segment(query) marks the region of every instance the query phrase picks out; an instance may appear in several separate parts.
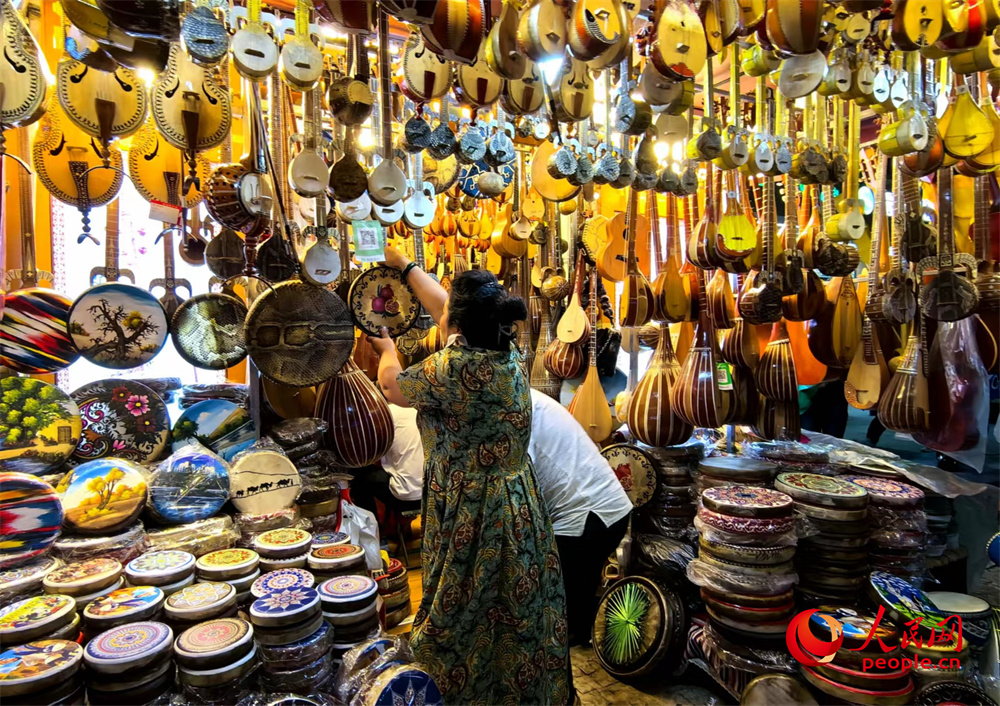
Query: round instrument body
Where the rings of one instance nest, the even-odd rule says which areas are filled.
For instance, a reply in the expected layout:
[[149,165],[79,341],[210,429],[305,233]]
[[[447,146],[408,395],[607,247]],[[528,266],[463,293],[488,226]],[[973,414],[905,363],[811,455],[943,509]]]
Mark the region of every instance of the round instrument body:
[[314,588],[298,587],[282,589],[275,591],[255,600],[250,608],[250,617],[253,624],[267,627],[272,627],[296,623],[307,619],[320,612],[321,608],[319,593]]
[[703,507],[698,511],[698,518],[703,522],[717,529],[740,534],[765,535],[780,534],[791,530],[794,526],[794,518],[790,516],[773,518],[740,517],[718,513]]
[[73,302],[52,289],[32,287],[8,293],[3,296],[2,320],[0,320],[0,364],[17,372],[34,375],[48,373],[66,368],[78,358],[79,354],[68,333],[69,313]]
[[656,491],[657,483],[657,478],[652,459],[641,448],[628,444],[616,444],[603,449],[601,453],[611,466],[616,476],[632,502],[634,507],[640,507],[648,502]]
[[135,521],[145,506],[148,491],[145,474],[140,467],[125,459],[110,457],[86,462],[72,470],[61,480],[58,489],[62,494],[65,527],[81,534],[111,534],[123,530]]
[[726,561],[734,562],[751,565],[772,565],[784,563],[792,559],[796,550],[795,546],[759,547],[726,543],[702,536],[699,541],[701,550]]
[[254,301],[248,312],[245,329],[248,352],[262,374],[278,383],[298,387],[314,385],[332,378],[350,356],[354,343],[354,330],[346,305],[333,291],[296,281],[286,281],[268,289]]
[[244,302],[235,296],[222,292],[209,292],[192,297],[180,304],[173,316],[171,327],[171,334],[175,347],[182,358],[196,367],[211,370],[224,370],[241,362],[247,354],[243,328],[248,310]]
[[15,642],[25,642],[50,633],[73,621],[76,614],[76,602],[72,597],[64,595],[41,595],[23,599],[0,609],[0,644]]
[[43,692],[64,682],[77,673],[82,663],[83,649],[80,645],[72,641],[59,639],[30,642],[3,651],[0,656],[0,691],[5,699],[26,694],[33,694]]
[[712,511],[732,516],[758,518],[786,517],[791,515],[793,507],[792,499],[782,492],[759,487],[732,485],[705,489],[702,494],[702,504]]
[[830,696],[853,703],[870,704],[874,706],[891,706],[909,703],[914,691],[914,686],[912,680],[908,681],[906,686],[892,691],[877,691],[852,687],[830,679],[819,673],[813,668],[803,667],[803,674],[808,681],[819,690]]
[[297,498],[301,485],[299,474],[294,464],[285,455],[272,451],[263,450],[245,454],[237,460],[230,469],[230,489],[232,502],[240,512],[251,514],[267,514],[290,508]]
[[74,303],[69,313],[69,323],[72,340],[81,356],[99,366],[115,369],[126,369],[143,365],[157,355],[166,341],[169,331],[167,317],[159,301],[149,292],[133,285],[110,282],[87,289]]
[[857,475],[839,476],[840,479],[854,483],[866,489],[874,504],[887,505],[898,507],[918,507],[923,505],[925,495],[922,490],[912,485],[891,479]]
[[3,541],[0,545],[0,569],[23,564],[47,551],[60,533],[63,519],[62,504],[53,487],[43,480],[32,475],[21,473],[0,473],[0,515],[3,519],[2,525]]
[[705,475],[736,482],[767,482],[773,479],[777,471],[777,466],[771,463],[752,459],[721,456],[714,456],[699,460],[698,468]]
[[280,559],[299,555],[308,551],[311,545],[312,536],[309,532],[294,528],[281,528],[260,533],[254,540],[254,548],[263,557]]
[[151,618],[159,611],[165,600],[165,595],[162,589],[152,586],[136,586],[118,589],[87,604],[82,613],[89,628],[100,630],[127,622],[139,621]]
[[419,694],[425,706],[442,706],[444,699],[434,679],[425,671],[415,664],[401,664],[389,668],[378,676],[367,692],[364,706],[392,706],[408,699],[414,694]]
[[377,593],[377,583],[373,580],[366,576],[348,575],[327,580],[317,588],[325,611],[329,613],[342,614],[352,614],[367,610],[375,601]]
[[229,497],[228,469],[224,461],[213,455],[205,453],[192,447],[175,453],[151,477],[149,487],[149,509],[158,520],[167,524],[184,524],[212,517],[225,504]]
[[196,569],[200,578],[212,581],[243,577],[255,571],[259,562],[259,556],[255,551],[241,548],[232,548],[211,552],[199,558],[196,562]]
[[380,336],[381,327],[387,328],[392,338],[402,335],[414,325],[420,312],[420,305],[411,287],[402,279],[400,271],[392,267],[379,266],[364,271],[351,285],[347,301],[354,323],[369,336]]
[[66,394],[56,387],[37,379],[12,376],[0,380],[0,416],[4,419],[25,419],[25,404],[30,408],[41,403],[41,412],[49,422],[42,428],[22,423],[9,425],[0,438],[0,469],[13,472],[22,472],[40,475],[50,472],[63,464],[73,452],[80,439],[82,426],[79,408]]
[[259,598],[277,591],[294,588],[313,588],[315,583],[314,575],[310,572],[299,568],[288,568],[268,572],[256,579],[250,589],[253,596]]
[[166,447],[170,432],[169,419],[166,406],[160,396],[147,386],[135,381],[119,379],[99,380],[85,385],[70,393],[80,412],[83,426],[81,440],[73,454],[80,461],[92,461],[109,457],[119,458],[136,463],[148,463],[157,460]]
[[315,548],[310,553],[308,564],[311,570],[321,573],[345,573],[349,570],[365,566],[365,550],[360,546],[351,544],[341,545]]
[[130,561],[125,568],[125,574],[128,581],[134,585],[169,586],[193,574],[195,570],[195,557],[188,552],[179,550],[160,550],[146,553]]
[[957,706],[961,705],[996,706],[996,701],[986,693],[964,682],[950,681],[943,681],[930,684],[920,689],[915,696],[912,703],[916,706],[938,706],[944,704]]
[[175,422],[172,433],[173,441],[173,450],[177,451],[195,440],[219,455],[227,461],[231,461],[237,454],[251,446],[257,438],[253,421],[246,409],[241,406],[227,400],[217,399],[208,399],[197,403],[185,410]]
[[312,538],[312,548],[317,548],[325,546],[336,546],[350,543],[350,536],[346,532],[338,531],[336,532],[325,532],[313,533]]
[[96,557],[84,561],[73,563],[49,573],[43,580],[43,586],[46,593],[73,596],[85,595],[96,592],[114,585],[120,578],[122,571],[122,566],[117,560],[106,557]]
[[864,488],[848,481],[845,477],[831,477],[817,474],[792,472],[779,474],[775,480],[775,488],[789,495],[799,502],[830,507],[847,509],[867,507],[869,500],[869,494]]
[[212,668],[232,663],[236,657],[242,658],[246,652],[253,650],[254,629],[250,623],[245,620],[237,618],[223,618],[207,621],[187,629],[176,640],[173,647],[175,660],[182,666],[199,669]]
[[885,607],[888,617],[898,623],[907,622],[918,619],[921,630],[925,632],[938,625],[946,617],[944,613],[934,606],[927,595],[902,578],[883,571],[873,571],[869,579],[868,592],[872,600]]
[[601,599],[593,629],[594,650],[604,670],[616,678],[639,677],[654,670],[664,657],[670,645],[675,622],[683,620],[683,615],[676,611],[659,585],[643,577],[628,577],[611,586]]
[[[255,627],[255,642],[260,646],[274,647],[278,648],[287,647],[290,654],[292,645],[299,644],[303,646],[315,647],[315,641],[318,635],[326,635],[325,639],[318,641],[327,643],[327,648],[332,640],[333,627],[325,622],[324,615],[318,611],[313,617],[291,624],[285,624],[275,628],[271,628],[260,626]],[[307,657],[303,654],[301,659],[295,662],[304,661]],[[315,659],[321,655],[316,655]]]
[[182,684],[197,687],[209,687],[236,682],[253,669],[256,664],[256,650],[251,650],[236,661],[216,668],[201,670],[195,670],[182,667],[178,668],[177,679]]
[[740,706],[773,706],[777,704],[799,704],[803,706],[816,706],[817,702],[805,686],[798,680],[788,675],[780,674],[764,674],[754,679],[746,686],[741,694]]
[[228,583],[210,581],[212,582],[197,582],[174,593],[167,598],[165,606],[166,616],[172,620],[198,621],[208,619],[225,612],[236,604],[236,589]]
[[119,674],[128,670],[137,669],[150,664],[170,651],[173,641],[173,630],[164,623],[148,621],[127,624],[102,633],[89,642],[84,651],[84,659],[89,669],[100,674]]
[[0,585],[13,596],[34,595],[42,591],[42,582],[45,576],[64,565],[63,561],[51,555],[45,555],[15,567],[0,570]]

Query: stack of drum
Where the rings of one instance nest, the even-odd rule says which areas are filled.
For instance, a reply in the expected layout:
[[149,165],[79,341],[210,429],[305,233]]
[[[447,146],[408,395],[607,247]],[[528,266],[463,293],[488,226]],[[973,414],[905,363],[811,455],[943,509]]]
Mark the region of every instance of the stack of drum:
[[173,632],[164,622],[144,621],[126,624],[101,633],[89,641],[84,649],[88,698],[91,704],[146,704],[172,689],[175,679],[174,666],[172,658]]
[[174,643],[174,658],[178,665],[178,679],[190,693],[205,696],[223,693],[240,682],[255,667],[255,653],[254,630],[250,623],[240,618],[222,618],[201,623],[185,630]]
[[0,701],[28,706],[57,703],[82,703],[84,696],[84,682],[80,670],[84,649],[74,641],[60,639],[30,642],[25,644],[0,650],[0,663],[4,666],[0,678]]
[[641,446],[651,460],[657,480],[656,489],[649,501],[634,513],[634,527],[639,532],[677,539],[686,539],[697,509],[691,486],[691,472],[696,469],[702,454],[702,447],[697,445],[654,448]]
[[74,599],[70,596],[55,594],[47,594],[22,599],[11,604],[0,610],[0,646],[6,647],[18,645],[33,641],[58,640],[76,640],[81,637],[81,619]]
[[233,617],[237,615],[237,604],[236,591],[232,585],[221,582],[199,582],[178,591],[167,598],[164,607],[165,618],[175,631],[179,633],[197,624],[211,619]]
[[367,574],[367,568],[364,548],[351,544],[340,544],[342,545],[323,546],[311,549],[308,559],[308,568],[315,576],[318,582],[341,576]]
[[45,576],[55,570],[65,565],[61,560],[51,555],[46,555],[34,559],[25,564],[12,568],[0,570],[0,609],[21,599],[39,594],[43,591],[42,583]]
[[796,552],[792,499],[784,493],[761,487],[739,485],[709,488],[703,491],[696,524],[700,534],[700,555],[688,565],[688,576],[699,586],[713,626],[726,636],[739,642],[783,640],[788,623],[794,611],[793,590],[796,579],[792,560]]
[[375,576],[379,595],[382,599],[385,610],[385,625],[386,629],[394,627],[411,614],[410,604],[411,594],[408,581],[408,571],[398,559],[392,558],[385,572]]
[[107,595],[91,602],[82,611],[85,638],[89,638],[101,632],[135,621],[160,620],[165,599],[165,595],[162,590],[154,586],[133,586],[118,589]]
[[105,596],[122,587],[124,583],[122,576],[122,564],[114,558],[93,558],[84,561],[69,564],[46,575],[43,581],[43,587],[46,593],[73,596],[78,611],[82,611],[85,606],[98,598]]
[[349,575],[330,579],[321,584],[318,589],[324,617],[333,627],[334,633],[333,657],[337,660],[347,651],[363,641],[379,626],[378,608],[377,604],[378,588],[376,581],[364,575]]
[[126,584],[130,586],[157,586],[167,597],[193,583],[195,579],[195,556],[187,551],[175,550],[150,551],[130,561],[125,568]]
[[876,621],[875,617],[858,613],[848,608],[824,608],[810,616],[808,627],[814,636],[825,642],[832,642],[836,637],[836,630],[842,630],[843,641],[832,662],[802,667],[803,675],[816,688],[841,702],[894,706],[909,703],[914,691],[914,685],[909,664],[903,664],[899,632],[886,620]]
[[340,500],[340,487],[337,476],[340,469],[332,452],[325,448],[324,434],[328,428],[327,422],[317,418],[292,418],[275,425],[269,435],[282,449],[298,470],[302,483],[302,487],[297,502],[302,517],[310,519],[314,527],[336,527]]
[[773,479],[777,472],[777,467],[770,462],[741,457],[723,456],[716,456],[703,459],[698,463],[698,472],[694,476],[695,486],[699,492],[709,488],[736,485],[771,488],[773,484]]
[[236,593],[236,600],[238,604],[245,605],[251,600],[250,587],[261,574],[259,567],[260,558],[257,552],[249,549],[241,548],[234,548],[216,551],[206,554],[197,559],[196,566],[198,578],[204,581],[221,581],[233,587]]
[[866,545],[869,526],[868,511],[869,495],[865,489],[840,477],[795,472],[778,474],[774,486],[794,499],[796,512],[803,518],[797,565],[800,578],[798,589],[799,595],[808,606],[829,603],[855,605],[866,580],[868,570]]
[[288,568],[302,569],[306,566],[309,553],[312,543],[312,535],[305,530],[294,528],[281,528],[263,532],[254,538],[254,549],[260,556],[260,567],[262,571],[267,572]]
[[869,537],[869,559],[872,569],[891,573],[901,576],[919,576],[923,574],[925,560],[923,554],[926,536],[927,520],[924,508],[924,492],[915,486],[892,479],[861,475],[840,476],[866,489],[871,499],[871,531]]

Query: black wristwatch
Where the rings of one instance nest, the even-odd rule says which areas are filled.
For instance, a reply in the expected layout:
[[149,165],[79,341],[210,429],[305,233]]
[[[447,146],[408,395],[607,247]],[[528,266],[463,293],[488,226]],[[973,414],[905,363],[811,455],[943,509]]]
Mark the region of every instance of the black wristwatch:
[[406,281],[409,274],[413,269],[417,267],[417,265],[415,262],[411,262],[401,271],[401,276],[404,282]]

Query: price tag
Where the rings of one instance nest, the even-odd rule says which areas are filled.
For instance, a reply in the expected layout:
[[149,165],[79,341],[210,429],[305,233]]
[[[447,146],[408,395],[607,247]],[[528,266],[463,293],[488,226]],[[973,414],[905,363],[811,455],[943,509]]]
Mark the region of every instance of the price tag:
[[385,231],[379,221],[357,221],[351,224],[356,257],[359,262],[378,262],[384,260],[384,250],[386,243]]
[[154,221],[176,226],[180,221],[181,211],[180,207],[164,202],[154,200],[150,202],[150,212],[149,219]]

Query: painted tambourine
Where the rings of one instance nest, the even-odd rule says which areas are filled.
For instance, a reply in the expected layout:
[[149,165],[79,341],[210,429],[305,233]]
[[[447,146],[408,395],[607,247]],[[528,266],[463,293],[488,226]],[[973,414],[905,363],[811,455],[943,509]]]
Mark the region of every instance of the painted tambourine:
[[223,370],[239,363],[247,356],[244,328],[248,308],[240,298],[224,292],[211,292],[192,297],[181,304],[174,313],[171,328],[173,342],[180,356],[195,367],[213,370]]
[[506,189],[514,179],[514,162],[503,164],[495,168],[490,167],[485,161],[481,160],[469,165],[463,165],[460,170],[458,180],[460,190],[465,194],[476,199],[485,199],[490,197],[480,191],[478,184],[478,178],[484,173],[492,171],[500,175]]
[[842,480],[856,484],[866,489],[871,498],[873,503],[898,507],[913,507],[922,506],[926,494],[921,489],[910,484],[891,479],[859,475],[848,475],[838,477]]
[[369,336],[379,337],[381,328],[387,328],[390,337],[394,338],[401,335],[413,327],[420,312],[420,304],[413,290],[402,278],[400,271],[394,268],[378,266],[363,272],[351,285],[348,297],[348,306],[354,323]]
[[169,333],[167,317],[159,301],[147,291],[133,285],[108,282],[94,287],[85,292],[77,299],[69,313],[69,328],[74,344],[82,356],[99,366],[116,369],[126,369],[142,365],[157,355],[162,348]]
[[62,493],[65,527],[77,533],[109,535],[123,530],[134,522],[145,506],[148,492],[145,473],[139,466],[121,458],[108,457],[84,463],[67,473],[60,482],[57,490]]
[[0,470],[41,475],[60,467],[73,452],[80,439],[82,426],[79,409],[69,396],[56,387],[37,379],[10,376],[0,380],[0,452]]
[[392,706],[398,703],[420,703],[426,706],[438,706],[444,703],[441,693],[433,678],[416,664],[402,664],[391,667],[381,674],[366,692],[366,697],[363,702],[367,706]]
[[170,424],[166,406],[160,396],[146,385],[131,380],[109,379],[89,383],[72,392],[71,397],[79,407],[83,426],[81,439],[73,454],[80,461],[90,461],[106,457],[121,458],[138,463],[146,463],[157,460],[165,449],[169,438]]
[[651,458],[643,451],[637,447],[629,444],[617,444],[607,447],[601,451],[602,456],[606,459],[635,507],[640,507],[650,500],[656,490],[657,480],[653,462]]

